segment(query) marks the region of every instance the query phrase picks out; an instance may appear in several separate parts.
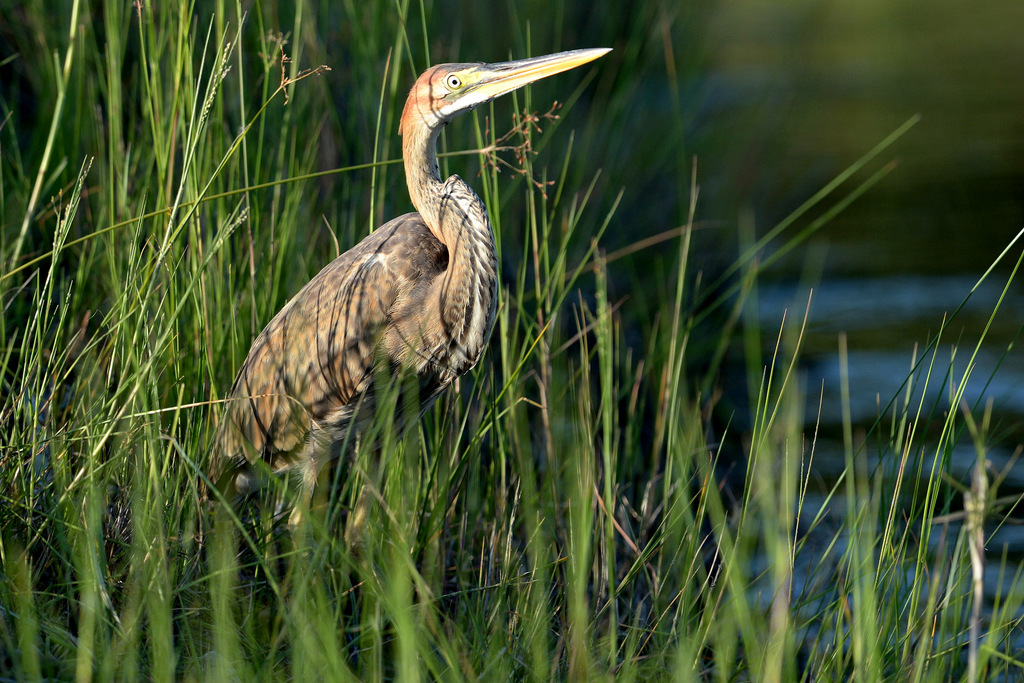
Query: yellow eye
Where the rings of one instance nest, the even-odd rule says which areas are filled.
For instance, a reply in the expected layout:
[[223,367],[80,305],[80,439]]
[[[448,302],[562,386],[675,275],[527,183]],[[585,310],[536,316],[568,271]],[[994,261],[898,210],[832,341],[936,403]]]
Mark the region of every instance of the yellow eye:
[[447,88],[454,91],[462,87],[463,84],[461,80],[458,76],[454,74],[450,74],[445,78],[444,82]]

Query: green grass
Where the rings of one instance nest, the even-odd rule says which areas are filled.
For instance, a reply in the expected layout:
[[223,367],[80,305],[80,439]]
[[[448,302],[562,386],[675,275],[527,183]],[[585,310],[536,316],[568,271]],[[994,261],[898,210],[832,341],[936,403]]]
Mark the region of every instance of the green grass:
[[[616,51],[598,63],[514,94],[449,126],[442,171],[467,177],[489,207],[504,268],[495,334],[484,361],[398,442],[381,419],[379,460],[357,452],[299,537],[265,532],[266,521],[211,516],[199,502],[200,481],[222,400],[254,336],[292,294],[330,259],[390,217],[409,210],[395,132],[406,86],[431,61],[504,58],[478,9],[408,3],[341,3],[342,22],[314,3],[180,4],[66,1],[63,14],[36,2],[0,9],[13,57],[0,56],[0,106],[0,302],[0,679],[380,680],[949,680],[967,677],[973,624],[979,677],[1020,676],[1021,576],[1012,560],[986,567],[1001,587],[978,623],[971,548],[1006,520],[1015,502],[976,482],[965,525],[958,522],[962,489],[948,475],[952,448],[971,444],[982,459],[996,435],[988,407],[961,401],[976,346],[963,345],[967,368],[941,367],[935,349],[961,345],[943,331],[909,363],[906,390],[881,406],[875,426],[838,435],[846,466],[832,482],[814,476],[818,429],[804,418],[818,388],[800,369],[804,319],[792,314],[781,330],[762,330],[755,311],[759,275],[765,264],[792,250],[892,170],[886,155],[902,127],[760,240],[741,227],[735,264],[718,275],[702,271],[693,242],[699,177],[683,150],[684,103],[673,87],[660,145],[607,136],[639,114],[652,64],[673,52],[641,50],[682,15],[667,2],[627,18],[602,5],[592,15]],[[668,207],[661,223],[638,232],[631,223],[630,150],[663,164]],[[558,43],[580,9],[563,3],[543,26],[531,25],[509,4],[507,45],[515,57],[583,46]],[[612,250],[682,225],[643,262],[666,277],[656,289],[623,293],[623,260]],[[365,485],[374,501],[359,553],[344,543],[341,516]],[[722,395],[725,363],[744,367],[746,396]],[[557,96],[560,116],[524,126],[510,112],[546,112]],[[677,75],[693,68],[693,55],[679,50],[661,69]],[[925,383],[949,387],[945,404],[926,403]]]

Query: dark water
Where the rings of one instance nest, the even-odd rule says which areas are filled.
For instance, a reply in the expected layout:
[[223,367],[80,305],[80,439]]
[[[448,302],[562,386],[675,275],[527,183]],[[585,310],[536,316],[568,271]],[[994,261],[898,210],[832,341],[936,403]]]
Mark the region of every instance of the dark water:
[[[921,121],[878,159],[899,161],[894,171],[832,223],[816,242],[828,246],[823,262],[825,275],[957,274],[982,272],[1024,222],[1024,3],[1008,0],[977,5],[946,0],[931,2],[767,2],[721,2],[706,43],[713,54],[704,108],[708,122],[702,138],[717,147],[700,161],[704,176],[714,179],[703,194],[718,207],[750,208],[759,227],[767,229],[912,116],[920,115]],[[785,264],[791,274],[803,267],[804,251]]]
[[[820,440],[814,456],[816,473],[827,482],[843,471],[841,374],[849,378],[851,419],[861,435],[879,418],[902,406],[915,355],[931,363],[932,351],[925,348],[949,316],[966,300],[941,337],[927,389],[919,385],[911,397],[912,412],[922,400],[925,412],[950,410],[951,389],[964,383],[964,371],[1001,296],[1000,309],[977,352],[976,367],[966,381],[963,400],[979,417],[990,401],[994,424],[985,454],[995,470],[1005,473],[999,496],[1024,493],[1024,465],[1015,465],[1015,451],[1024,440],[1024,350],[1017,336],[1024,321],[1024,288],[1016,281],[1003,296],[1008,274],[1022,251],[1020,243],[971,295],[980,277],[1024,226],[1024,1],[982,3],[854,0],[780,3],[737,0],[720,3],[712,18],[706,45],[712,50],[697,154],[704,145],[702,198],[716,215],[747,213],[761,235],[910,117],[920,115],[920,122],[884,153],[859,180],[889,160],[899,162],[892,172],[811,240],[770,270],[759,292],[758,309],[766,342],[771,343],[786,310],[790,319],[802,317],[813,288],[802,372],[808,399],[808,425],[814,425],[821,396]],[[998,567],[1007,552],[1009,581],[1024,556],[1024,527],[1003,525],[986,540],[990,566]],[[965,436],[951,453],[950,474],[966,484],[979,455]],[[993,569],[985,578],[989,600],[1006,589]],[[840,334],[848,340],[848,364],[843,368],[838,352]],[[953,523],[944,540],[954,544],[959,527]],[[938,435],[927,433],[916,440],[935,444]],[[841,188],[835,198],[856,186],[856,180]],[[807,501],[811,516],[821,502]],[[869,448],[869,458],[887,457]]]

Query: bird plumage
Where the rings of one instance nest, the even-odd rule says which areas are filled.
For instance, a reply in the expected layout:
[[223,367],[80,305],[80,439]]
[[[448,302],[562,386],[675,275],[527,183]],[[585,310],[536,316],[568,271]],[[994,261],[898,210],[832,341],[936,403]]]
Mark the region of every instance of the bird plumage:
[[[245,475],[238,492],[244,493],[251,481],[246,473],[248,463],[260,456],[274,470],[287,469],[319,456],[318,451],[348,439],[350,423],[356,417],[355,433],[374,415],[374,363],[387,358],[391,375],[410,369],[419,377],[421,411],[428,409],[443,389],[477,362],[492,328],[496,302],[497,264],[493,242],[468,240],[454,248],[475,275],[462,286],[453,286],[449,249],[433,236],[418,213],[410,213],[389,222],[323,269],[286,304],[255,340],[230,392],[215,448],[210,478],[217,482],[225,473]],[[462,211],[459,200],[446,200],[444,211]],[[448,182],[461,192],[471,192],[456,176]],[[474,193],[471,202],[470,211],[483,209]],[[424,317],[424,308],[436,314]]]
[[[261,460],[274,472],[299,469],[309,492],[323,464],[338,456],[375,415],[375,366],[386,363],[386,375],[399,380],[414,375],[420,416],[446,387],[478,363],[493,327],[497,300],[498,267],[493,233],[483,202],[459,176],[440,180],[435,150],[438,133],[452,117],[529,82],[594,59],[608,50],[586,50],[499,64],[450,64],[435,66],[419,76],[407,100],[400,125],[407,182],[416,211],[388,222],[321,270],[275,316],[255,340],[231,388],[212,450],[209,476],[225,494],[245,493],[255,481],[252,465]],[[399,431],[410,421],[407,415],[397,415],[395,425]]]

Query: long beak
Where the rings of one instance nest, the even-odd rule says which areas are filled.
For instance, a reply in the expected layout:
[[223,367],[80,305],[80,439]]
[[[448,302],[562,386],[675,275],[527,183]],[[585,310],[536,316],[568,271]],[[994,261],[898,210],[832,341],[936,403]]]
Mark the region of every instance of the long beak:
[[612,48],[593,48],[568,51],[549,55],[513,61],[480,65],[477,70],[478,81],[471,86],[472,99],[480,103],[488,101],[535,81],[585,64],[610,52]]

